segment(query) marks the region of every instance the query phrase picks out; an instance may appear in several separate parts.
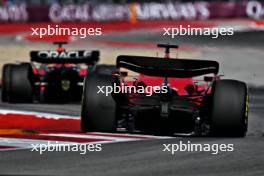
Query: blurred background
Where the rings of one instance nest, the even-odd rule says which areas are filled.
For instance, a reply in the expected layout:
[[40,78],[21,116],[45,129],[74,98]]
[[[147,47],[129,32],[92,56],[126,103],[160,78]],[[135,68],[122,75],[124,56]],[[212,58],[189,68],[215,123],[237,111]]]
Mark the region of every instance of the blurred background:
[[[2,5],[11,4],[19,4],[23,3],[32,4],[43,4],[41,5],[48,4],[56,3],[65,4],[75,4],[79,3],[81,4],[89,2],[93,2],[98,3],[96,2],[105,3],[126,3],[137,2],[142,3],[143,1],[141,0],[1,0]],[[145,3],[146,2],[160,2],[160,3],[176,1],[179,2],[193,2],[197,1],[216,2],[216,1],[221,2],[221,1],[224,2],[233,2],[237,1],[238,2],[242,0],[144,0]]]
[[[264,27],[264,1],[230,0],[168,0],[166,1],[160,0],[58,0],[0,0],[0,68],[6,62],[29,61],[29,50],[55,49],[51,42],[64,40],[69,42],[68,49],[99,49],[101,52],[101,63],[114,64],[116,56],[120,54],[131,54],[156,56],[159,51],[156,47],[156,43],[171,43],[180,45],[179,57],[187,58],[208,59],[214,59],[220,62],[221,66],[221,72],[228,77],[243,80],[252,85],[262,85],[264,75],[262,69],[264,65],[263,59],[264,55],[262,51],[264,39],[263,31]],[[40,39],[39,37],[31,35],[32,31],[31,28],[47,28],[48,25],[73,28],[102,28],[102,36],[89,36],[83,39],[77,36],[63,35],[65,36],[44,36]],[[223,36],[213,39],[209,36],[177,36],[173,39],[169,36],[163,36],[164,31],[163,28],[178,28],[181,26],[187,27],[189,24],[191,28],[201,27],[202,28],[233,28],[235,32],[233,36]]]

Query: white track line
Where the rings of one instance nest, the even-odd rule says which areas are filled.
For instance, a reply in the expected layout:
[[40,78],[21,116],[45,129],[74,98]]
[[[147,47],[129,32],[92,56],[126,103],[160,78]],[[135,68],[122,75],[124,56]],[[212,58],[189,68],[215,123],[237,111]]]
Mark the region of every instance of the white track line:
[[[139,140],[145,140],[141,138],[140,137],[138,138],[130,138],[125,136],[123,137],[102,136],[94,135],[87,135],[83,134],[85,135],[79,134],[44,134],[42,135],[48,136],[65,137],[79,138],[90,139],[95,139],[111,141],[116,142],[134,141]],[[140,136],[143,137],[145,136]]]
[[[0,146],[7,146],[20,148],[27,149],[32,148],[32,145],[41,144],[48,144],[48,141],[51,144],[76,144],[76,142],[61,141],[47,140],[28,139],[16,138],[10,138],[0,137]],[[2,149],[5,150],[11,150],[9,149]]]
[[0,109],[0,114],[5,115],[11,114],[26,115],[35,115],[35,116],[40,118],[55,119],[80,119],[80,117],[78,116],[62,115],[50,113],[37,112],[31,111],[26,111],[14,110],[4,109]]
[[94,132],[90,132],[87,134],[94,134],[98,135],[98,134],[103,136],[106,135],[104,136],[109,135],[113,135],[114,138],[115,134],[118,138],[121,135],[125,137],[134,137],[137,138],[135,137],[143,138],[141,137],[148,138],[163,139],[175,138],[176,137],[166,136],[162,136],[146,135],[137,134],[121,133],[110,133]]

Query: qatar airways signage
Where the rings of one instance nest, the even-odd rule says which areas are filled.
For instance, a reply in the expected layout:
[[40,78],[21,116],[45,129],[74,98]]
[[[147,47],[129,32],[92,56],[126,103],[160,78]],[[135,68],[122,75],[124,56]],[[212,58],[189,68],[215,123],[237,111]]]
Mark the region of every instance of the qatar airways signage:
[[49,12],[49,17],[53,22],[72,21],[89,21],[90,19],[90,9],[91,7],[87,4],[80,6],[82,5],[71,5],[61,6],[57,4],[55,4],[51,6]]
[[27,21],[28,17],[28,13],[26,7],[27,6],[23,4],[21,5],[16,5],[4,6],[0,6],[0,22],[23,22]]
[[149,2],[151,3],[138,3],[116,4],[94,3],[80,4],[70,4],[66,5],[54,4],[50,6],[23,5],[16,5],[0,6],[0,22],[106,22],[110,21],[149,20],[203,20],[221,18],[248,18],[259,19],[264,18],[264,2],[259,0],[260,1],[247,1],[211,2],[180,3],[167,2],[161,3]]
[[129,11],[128,10],[127,5],[123,5],[103,4],[93,5],[93,6],[89,4],[81,5],[67,5],[61,6],[57,4],[50,6],[49,17],[52,22],[81,21],[85,22],[90,21],[113,21],[124,20],[128,19],[129,15]]
[[189,19],[193,20],[198,19],[209,19],[210,13],[207,3],[145,3],[141,4],[137,3],[131,4],[102,4],[92,5],[88,4],[84,5],[67,5],[61,6],[57,4],[50,6],[49,17],[53,22],[78,21],[120,21],[129,20],[131,16],[135,16],[139,20],[156,20],[169,19],[173,20],[182,19]]
[[208,19],[210,16],[210,12],[208,8],[208,4],[206,3],[170,3],[166,4],[162,3],[145,3],[143,4],[137,4],[136,7],[136,14],[137,18],[141,20],[166,19],[176,20],[181,19],[193,20],[202,19],[200,20]]

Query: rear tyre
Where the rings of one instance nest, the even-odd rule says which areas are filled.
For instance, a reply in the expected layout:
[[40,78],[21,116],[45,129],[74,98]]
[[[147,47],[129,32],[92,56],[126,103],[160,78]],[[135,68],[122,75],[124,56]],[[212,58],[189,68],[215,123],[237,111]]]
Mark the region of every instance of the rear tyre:
[[230,137],[243,137],[246,135],[248,123],[248,98],[247,87],[245,83],[240,81],[232,80],[219,80],[214,83],[212,91],[213,95],[212,104],[211,128],[211,135],[215,136]]
[[2,92],[1,94],[2,102],[8,102],[9,100],[10,84],[10,78],[11,70],[14,65],[15,64],[6,64],[3,66],[2,77]]
[[111,85],[112,76],[106,73],[112,68],[106,68],[109,70],[105,70],[102,68],[100,68],[100,72],[96,71],[93,73],[86,76],[84,86],[82,105],[81,118],[81,130],[84,132],[95,132],[93,131],[102,132],[112,132],[116,131],[116,120],[115,103],[110,93],[107,97],[103,92],[98,92],[99,90],[98,86],[100,87],[104,86],[106,87]]
[[28,63],[22,63],[24,64],[17,65],[13,65],[11,69],[10,76],[10,81],[9,98],[9,102],[16,103],[28,103],[32,102],[32,87],[31,83],[32,69],[31,65]]

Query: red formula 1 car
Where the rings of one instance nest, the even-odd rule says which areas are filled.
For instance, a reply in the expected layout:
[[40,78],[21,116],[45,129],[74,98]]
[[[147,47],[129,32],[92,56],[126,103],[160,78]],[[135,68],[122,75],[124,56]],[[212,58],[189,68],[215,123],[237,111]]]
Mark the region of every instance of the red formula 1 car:
[[[248,98],[247,87],[245,83],[240,81],[227,79],[221,80],[218,74],[219,68],[218,62],[207,60],[173,59],[169,58],[170,48],[176,48],[179,46],[159,44],[158,47],[163,47],[166,49],[165,54],[165,58],[138,56],[130,56],[122,55],[117,57],[116,68],[112,75],[100,74],[96,76],[87,76],[85,80],[85,84],[83,96],[81,120],[81,127],[83,131],[93,131],[112,132],[118,130],[125,130],[129,132],[144,132],[165,135],[179,134],[198,135],[227,136],[243,137],[246,135],[248,119]],[[138,73],[131,76],[131,71]],[[112,95],[106,96],[110,91]]]
[[67,42],[55,42],[54,44],[58,45],[57,50],[30,51],[31,61],[32,62],[15,64],[5,64],[3,68],[2,81],[2,102],[19,103],[29,103],[34,101],[45,102],[52,102],[80,101],[82,96],[83,82],[86,75],[93,72],[97,63],[99,60],[99,51],[92,51],[80,50],[68,51],[63,46]]

